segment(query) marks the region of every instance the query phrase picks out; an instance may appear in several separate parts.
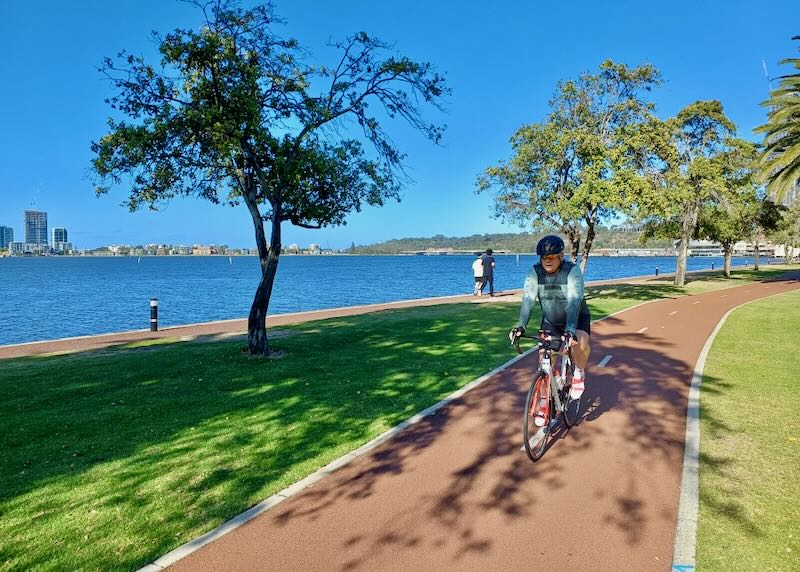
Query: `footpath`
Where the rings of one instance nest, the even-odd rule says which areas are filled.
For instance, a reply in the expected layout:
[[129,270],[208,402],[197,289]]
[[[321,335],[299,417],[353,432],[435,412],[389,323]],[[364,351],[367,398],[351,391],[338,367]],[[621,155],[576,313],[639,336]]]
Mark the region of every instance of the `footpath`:
[[[688,390],[700,352],[716,325],[729,310],[749,301],[800,288],[797,272],[789,279],[756,283],[689,296],[648,302],[594,324],[584,420],[569,432],[564,431],[538,464],[532,464],[521,449],[520,411],[536,358],[530,354],[373,449],[351,456],[346,466],[285,493],[269,510],[169,566],[169,571],[360,570],[535,570],[557,568],[580,570],[670,570],[680,494]],[[161,559],[145,569],[158,571],[169,563]]]

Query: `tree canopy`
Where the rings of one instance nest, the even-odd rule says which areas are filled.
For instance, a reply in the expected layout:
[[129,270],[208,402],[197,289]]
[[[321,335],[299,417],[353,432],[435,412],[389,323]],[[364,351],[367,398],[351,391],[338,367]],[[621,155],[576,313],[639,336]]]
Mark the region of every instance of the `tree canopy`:
[[675,284],[684,285],[689,241],[697,232],[701,210],[704,204],[725,192],[724,159],[733,142],[736,126],[726,117],[721,102],[713,101],[696,101],[683,109],[676,116],[665,121],[653,119],[647,132],[650,143],[646,146],[654,155],[647,161],[653,186],[640,196],[637,204],[638,214],[645,222],[646,236],[664,237],[669,236],[680,238]]
[[[495,215],[536,231],[548,227],[556,227],[568,238],[574,258],[581,254],[584,269],[590,252],[597,224],[614,212],[627,210],[632,197],[645,182],[641,175],[638,127],[649,118],[653,105],[644,99],[644,94],[660,83],[660,73],[649,63],[634,68],[608,60],[601,64],[597,74],[584,73],[578,79],[559,83],[550,104],[551,111],[545,122],[526,125],[518,129],[511,138],[512,159],[486,169],[477,181],[478,191],[495,190]],[[584,249],[580,250],[583,227],[587,229]]]

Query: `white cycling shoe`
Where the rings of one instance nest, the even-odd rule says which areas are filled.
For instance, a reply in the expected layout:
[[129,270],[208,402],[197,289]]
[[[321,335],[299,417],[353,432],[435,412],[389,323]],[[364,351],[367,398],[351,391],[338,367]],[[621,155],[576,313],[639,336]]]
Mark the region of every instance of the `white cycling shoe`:
[[585,374],[580,377],[574,376],[572,382],[570,389],[570,398],[574,400],[578,399],[583,395],[585,388]]

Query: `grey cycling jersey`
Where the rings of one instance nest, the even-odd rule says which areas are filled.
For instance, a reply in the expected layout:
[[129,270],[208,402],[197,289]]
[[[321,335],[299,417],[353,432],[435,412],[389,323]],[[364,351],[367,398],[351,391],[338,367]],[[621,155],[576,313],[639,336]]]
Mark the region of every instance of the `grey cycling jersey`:
[[564,330],[575,333],[579,315],[583,314],[588,315],[589,311],[584,298],[584,280],[579,267],[571,262],[563,261],[558,271],[552,275],[547,273],[540,263],[535,264],[526,277],[520,315],[519,326],[527,326],[535,302],[538,297],[541,306],[543,319],[551,324],[564,326]]

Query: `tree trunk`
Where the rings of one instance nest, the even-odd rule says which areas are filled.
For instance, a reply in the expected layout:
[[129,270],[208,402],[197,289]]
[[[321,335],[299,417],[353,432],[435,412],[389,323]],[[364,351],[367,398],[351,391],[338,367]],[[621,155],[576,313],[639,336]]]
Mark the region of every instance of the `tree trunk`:
[[695,202],[688,207],[684,216],[681,228],[681,240],[679,248],[674,285],[679,286],[683,286],[685,281],[688,253],[688,242],[693,235],[695,230],[699,213],[699,204]]
[[580,250],[580,244],[581,238],[580,231],[580,227],[576,230],[573,226],[562,226],[562,231],[567,237],[570,248],[570,254],[573,262],[577,261]]
[[595,237],[595,217],[593,214],[591,217],[587,217],[587,236],[584,244],[580,267],[582,273],[585,274],[585,271],[593,241]]
[[261,270],[261,279],[256,290],[248,318],[248,350],[251,355],[269,356],[269,348],[266,327],[266,318],[279,259],[281,235],[280,230],[280,213],[274,208],[271,217],[271,227],[270,246],[267,246],[263,221],[255,199],[255,193],[245,195],[245,200],[253,220]]
[[757,237],[754,244],[754,271],[758,271],[760,270],[759,265],[759,259],[760,255],[759,246],[759,240]]
[[732,248],[732,243],[727,242],[723,242],[722,244],[724,251],[724,275],[727,279],[731,277],[731,270]]

